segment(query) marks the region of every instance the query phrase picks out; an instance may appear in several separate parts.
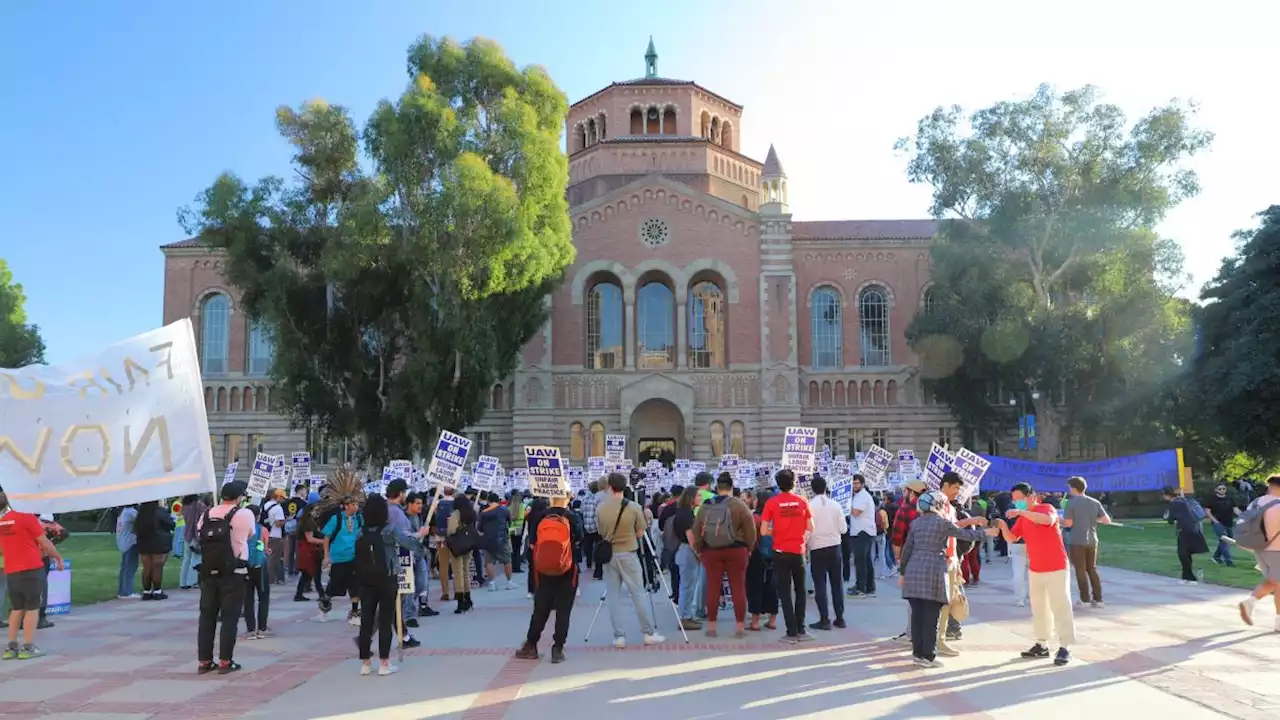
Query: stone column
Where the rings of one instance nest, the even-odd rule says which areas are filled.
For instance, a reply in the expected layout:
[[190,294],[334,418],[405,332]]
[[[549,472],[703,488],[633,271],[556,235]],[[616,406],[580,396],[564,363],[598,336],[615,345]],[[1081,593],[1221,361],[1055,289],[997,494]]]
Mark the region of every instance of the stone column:
[[625,310],[624,329],[624,365],[627,371],[635,371],[637,366],[637,358],[635,352],[635,335],[636,331],[634,293],[628,297],[624,297]]
[[688,313],[686,300],[682,297],[677,295],[676,311],[677,315],[676,330],[677,334],[676,341],[676,355],[675,368],[681,370],[689,369],[690,365],[688,357],[687,336]]

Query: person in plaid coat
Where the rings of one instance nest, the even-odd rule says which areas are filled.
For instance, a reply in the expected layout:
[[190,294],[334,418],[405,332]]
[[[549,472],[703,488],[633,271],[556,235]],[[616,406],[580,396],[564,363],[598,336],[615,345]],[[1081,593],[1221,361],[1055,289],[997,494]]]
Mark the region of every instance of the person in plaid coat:
[[948,560],[945,549],[950,538],[978,543],[988,534],[995,536],[996,529],[959,528],[939,513],[949,504],[941,493],[925,492],[917,501],[919,516],[912,523],[900,556],[902,595],[911,605],[911,638],[913,649],[913,660],[917,666],[930,668],[941,667],[936,658],[938,625],[942,608],[950,602],[953,590],[949,586]]
[[[916,478],[905,483],[902,499],[894,518],[889,535],[889,544],[899,567],[901,563],[901,556],[912,522],[920,516],[917,507],[918,497],[928,489],[923,480]],[[893,639],[897,642],[909,643],[911,639],[911,626],[909,613],[907,628]]]

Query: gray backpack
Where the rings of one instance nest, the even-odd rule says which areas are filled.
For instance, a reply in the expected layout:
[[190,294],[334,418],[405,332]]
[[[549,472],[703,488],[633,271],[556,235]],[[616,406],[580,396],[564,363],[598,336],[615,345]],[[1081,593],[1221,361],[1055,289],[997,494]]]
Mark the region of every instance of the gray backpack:
[[1248,550],[1257,552],[1265,549],[1271,540],[1266,536],[1265,525],[1265,515],[1267,510],[1278,501],[1265,503],[1259,502],[1264,499],[1260,498],[1253,501],[1248,508],[1238,519],[1234,528],[1234,534],[1235,544]]
[[740,541],[733,528],[730,504],[732,500],[728,498],[706,504],[699,511],[699,519],[703,522],[701,537],[703,544],[710,549],[720,549],[732,547]]

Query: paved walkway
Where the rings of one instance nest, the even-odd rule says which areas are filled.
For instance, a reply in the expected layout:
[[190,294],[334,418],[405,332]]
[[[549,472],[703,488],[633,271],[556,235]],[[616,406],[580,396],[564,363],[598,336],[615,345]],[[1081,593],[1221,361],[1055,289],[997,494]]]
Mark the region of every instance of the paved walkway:
[[1280,634],[1272,633],[1273,612],[1260,608],[1257,628],[1243,627],[1233,606],[1241,592],[1208,586],[1186,588],[1169,579],[1110,569],[1102,573],[1110,607],[1077,614],[1080,638],[1073,663],[1065,668],[1013,659],[1030,643],[1029,611],[1010,604],[1009,567],[999,560],[983,569],[988,581],[970,591],[973,615],[958,646],[964,651],[940,670],[918,671],[901,646],[884,641],[904,624],[904,607],[894,584],[877,599],[850,602],[848,630],[822,633],[818,642],[793,648],[776,643],[777,631],[755,634],[743,641],[692,636],[686,645],[673,624],[670,606],[656,605],[667,644],[640,649],[634,616],[628,617],[632,648],[613,650],[607,612],[603,612],[588,643],[582,642],[602,586],[589,582],[576,606],[566,664],[518,661],[510,656],[526,630],[530,603],[522,592],[477,593],[474,613],[425,619],[418,633],[425,647],[409,652],[398,675],[388,678],[358,676],[351,629],[341,622],[314,623],[314,603],[296,603],[278,587],[271,616],[277,638],[237,644],[237,658],[246,669],[230,678],[194,674],[195,593],[175,591],[167,602],[118,601],[80,609],[40,635],[51,656],[34,661],[0,662],[0,718],[87,720],[258,718],[290,719],[529,718],[643,717],[648,719],[849,717],[942,718],[1036,717],[1040,719],[1145,716],[1183,720],[1224,717],[1258,720],[1280,718]]

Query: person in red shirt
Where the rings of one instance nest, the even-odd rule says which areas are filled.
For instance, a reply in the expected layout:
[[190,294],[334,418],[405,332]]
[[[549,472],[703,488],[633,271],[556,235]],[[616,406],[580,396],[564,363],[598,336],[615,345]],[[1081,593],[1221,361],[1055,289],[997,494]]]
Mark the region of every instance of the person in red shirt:
[[[64,568],[63,560],[53,544],[46,536],[44,528],[37,516],[10,509],[6,494],[0,491],[0,553],[3,557],[9,601],[12,609],[9,618],[8,644],[3,654],[3,659],[31,659],[45,654],[33,643],[45,590],[44,555],[54,559],[58,571]],[[23,643],[18,645],[18,628],[23,630]]]
[[1056,510],[1051,506],[1042,502],[1028,483],[1019,483],[1013,486],[1011,494],[1016,506],[1007,513],[1008,518],[1020,518],[1012,530],[1004,519],[999,520],[999,528],[1007,543],[1024,540],[1029,564],[1029,587],[1035,645],[1021,654],[1024,659],[1039,659],[1051,657],[1048,647],[1051,625],[1058,637],[1059,648],[1053,662],[1060,667],[1070,661],[1069,647],[1075,642],[1074,620],[1069,583],[1068,560]]
[[761,534],[773,537],[773,560],[780,602],[787,633],[781,641],[792,644],[813,639],[806,631],[804,622],[806,605],[805,578],[805,557],[807,536],[813,529],[812,517],[808,503],[804,498],[793,493],[796,481],[793,471],[784,468],[775,475],[775,483],[781,491],[766,502],[761,518]]

